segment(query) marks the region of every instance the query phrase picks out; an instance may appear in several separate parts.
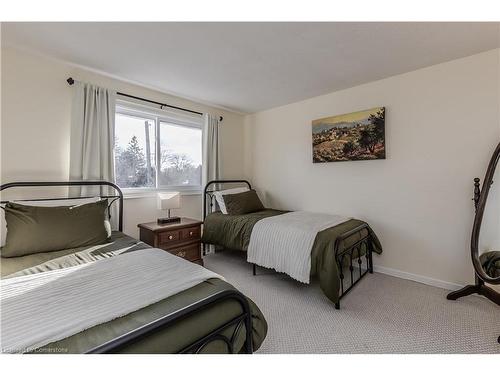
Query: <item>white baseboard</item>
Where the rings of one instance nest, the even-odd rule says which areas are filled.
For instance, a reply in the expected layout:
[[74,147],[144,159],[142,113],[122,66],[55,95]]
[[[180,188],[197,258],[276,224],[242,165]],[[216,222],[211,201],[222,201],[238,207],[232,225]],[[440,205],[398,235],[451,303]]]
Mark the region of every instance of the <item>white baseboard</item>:
[[436,279],[429,277],[423,276],[402,271],[386,267],[374,265],[374,271],[380,273],[404,279],[422,283],[424,284],[449,290],[457,290],[463,287],[463,285],[458,284]]

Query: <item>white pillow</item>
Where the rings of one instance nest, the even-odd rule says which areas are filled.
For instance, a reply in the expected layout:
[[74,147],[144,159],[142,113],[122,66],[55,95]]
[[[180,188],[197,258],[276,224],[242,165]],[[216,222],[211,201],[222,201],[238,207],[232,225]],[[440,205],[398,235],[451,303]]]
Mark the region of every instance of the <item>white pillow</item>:
[[[73,206],[85,204],[98,202],[100,199],[100,197],[92,197],[90,198],[85,198],[69,199],[61,200],[29,201],[13,200],[12,202],[29,206],[49,207],[64,206]],[[5,245],[7,230],[4,211],[2,208],[2,212],[0,220],[0,239],[1,247]],[[108,235],[110,234],[111,230],[109,230]]]
[[249,187],[242,187],[238,188],[235,188],[214,192],[214,195],[220,209],[223,214],[227,214],[227,210],[224,201],[223,196],[225,195],[229,195],[241,193],[248,191],[249,191]]

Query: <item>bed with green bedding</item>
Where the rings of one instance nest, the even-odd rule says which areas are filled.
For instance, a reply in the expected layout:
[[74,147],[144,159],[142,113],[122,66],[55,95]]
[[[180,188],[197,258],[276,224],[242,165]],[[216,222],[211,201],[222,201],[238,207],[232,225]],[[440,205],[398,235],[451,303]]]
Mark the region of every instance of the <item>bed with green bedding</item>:
[[[89,198],[45,198],[21,204],[3,200],[8,231],[6,245],[2,247],[0,262],[2,286],[2,307],[11,314],[2,314],[2,336],[17,344],[19,336],[36,341],[39,320],[27,306],[35,306],[48,325],[57,326],[59,340],[47,335],[35,346],[2,347],[2,352],[63,353],[251,353],[260,347],[267,334],[267,322],[257,306],[234,287],[212,272],[123,234],[123,194],[117,185],[106,181],[62,181],[58,182],[18,182],[1,185],[0,190],[23,187],[47,187],[90,186],[99,188],[98,201],[93,203],[72,203],[75,199],[85,200]],[[51,247],[47,249],[38,246],[34,235],[27,236],[26,226],[31,226],[44,246],[55,241],[73,240],[70,221],[85,222],[85,213],[91,213],[89,228],[98,220],[106,228],[106,220],[111,219],[110,205],[119,201],[118,220],[118,231],[113,231],[108,239],[85,246],[71,248],[63,247]],[[106,317],[98,323],[81,327],[87,315],[78,316],[82,306],[92,306],[92,311],[108,310],[111,305],[105,297],[95,301],[101,295],[105,295],[126,305],[127,313]],[[57,303],[45,304],[39,293],[53,297],[63,296],[74,309],[60,309]],[[73,311],[63,316],[68,325],[61,326],[54,323],[55,316],[44,312]],[[161,279],[153,279],[147,270],[157,266],[157,274],[172,275]],[[154,283],[150,280],[172,280],[179,288],[169,288],[170,284]],[[108,278],[117,288],[106,288],[107,284],[101,281],[110,274],[116,275]],[[141,302],[132,305],[126,301],[134,302],[137,290],[141,295]],[[21,245],[22,254],[13,254],[14,245]],[[42,208],[41,201],[51,201],[50,209]],[[126,292],[130,299],[123,299],[117,289]],[[28,331],[20,321],[37,328]],[[33,245],[29,253],[23,245],[29,242]],[[74,303],[90,297],[89,304]],[[94,232],[83,225],[88,234],[93,238]],[[201,276],[188,277],[185,270]],[[98,211],[103,209],[102,200],[107,202],[106,211]],[[137,260],[146,266],[138,270]],[[151,263],[152,256],[162,262]],[[128,286],[142,285],[139,289],[132,289]],[[8,328],[10,336],[5,336],[4,328]],[[81,284],[82,276],[90,282]],[[71,229],[62,231],[60,225]],[[35,305],[21,305],[27,301]],[[104,269],[110,273],[95,272]],[[42,219],[49,212],[49,219]],[[95,293],[102,285],[102,292]],[[52,226],[56,232],[46,229]],[[43,305],[52,306],[50,311]],[[93,283],[93,289],[86,288]],[[42,230],[37,225],[45,225]],[[110,193],[112,187],[116,193]]]
[[[368,272],[373,272],[371,252],[382,253],[382,247],[378,238],[368,224],[360,220],[351,219],[340,224],[319,232],[316,237],[311,252],[311,277],[318,277],[321,288],[325,295],[339,308],[339,300],[344,295]],[[265,209],[254,212],[238,215],[223,214],[220,210],[215,210],[216,203],[212,193],[218,190],[214,186],[220,187],[226,181],[216,181],[208,183],[205,189],[206,206],[202,240],[204,244],[214,245],[229,250],[247,251],[253,229],[256,223],[263,219],[287,213],[288,211]],[[251,186],[246,180],[234,180],[229,183],[243,183]]]
[[[226,290],[234,290],[233,286],[219,279],[210,279],[189,289],[120,318],[95,326],[77,334],[37,349],[37,353],[82,353],[182,308],[212,294]],[[95,261],[151,247],[120,232],[113,232],[110,242],[102,245],[35,254],[18,257],[1,259],[1,278],[8,278],[59,269]],[[229,321],[241,313],[241,308],[235,301],[227,300],[209,307],[186,318],[174,325],[155,333],[144,339],[125,347],[121,352],[128,353],[176,353],[180,351]],[[249,298],[248,300],[252,313],[252,338],[254,351],[259,348],[267,333],[267,324],[260,310]],[[228,350],[224,341],[214,341],[203,348],[201,352],[214,353],[224,353]],[[234,349],[237,353],[242,349],[245,338],[245,329],[243,325],[234,341]],[[223,333],[229,340],[234,331],[234,327],[229,327]]]

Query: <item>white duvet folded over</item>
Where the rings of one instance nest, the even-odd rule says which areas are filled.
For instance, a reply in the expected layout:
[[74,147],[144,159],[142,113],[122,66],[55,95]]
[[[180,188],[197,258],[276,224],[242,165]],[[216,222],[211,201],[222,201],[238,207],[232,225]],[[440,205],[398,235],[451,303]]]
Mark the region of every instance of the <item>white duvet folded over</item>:
[[1,344],[2,352],[26,352],[70,336],[99,324],[104,323],[133,312],[192,287],[208,279],[222,277],[202,267],[158,249],[147,249],[132,252],[90,263],[62,269],[6,279],[1,281]]
[[253,227],[247,254],[247,260],[252,263],[284,273],[301,282],[308,284],[310,280],[311,260],[311,253],[317,233],[351,219],[346,217],[301,211],[296,211],[259,220]]

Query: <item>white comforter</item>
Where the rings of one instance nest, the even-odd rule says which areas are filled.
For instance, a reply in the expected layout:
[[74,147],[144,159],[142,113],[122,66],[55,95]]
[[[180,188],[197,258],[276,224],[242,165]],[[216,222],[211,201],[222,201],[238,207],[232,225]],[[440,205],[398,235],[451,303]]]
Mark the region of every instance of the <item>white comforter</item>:
[[147,249],[132,252],[86,264],[63,269],[6,279],[1,281],[1,344],[3,352],[25,352],[65,338],[99,324],[104,323],[138,310],[196,285],[210,278],[223,278],[213,272],[158,249]]
[[349,218],[341,216],[297,211],[262,219],[254,225],[251,235],[247,255],[247,261],[261,266],[274,269],[279,272],[283,272],[295,279],[306,284],[310,283],[311,257],[311,252],[317,233],[321,231],[349,220]]

